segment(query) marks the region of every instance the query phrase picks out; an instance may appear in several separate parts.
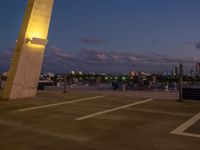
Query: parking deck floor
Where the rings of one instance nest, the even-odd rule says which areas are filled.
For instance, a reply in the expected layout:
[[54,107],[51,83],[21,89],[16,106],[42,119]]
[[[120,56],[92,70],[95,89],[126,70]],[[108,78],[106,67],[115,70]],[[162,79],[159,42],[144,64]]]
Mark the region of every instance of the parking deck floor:
[[118,92],[90,91],[70,91],[65,94],[60,92],[48,91],[39,92],[37,98],[22,99],[11,101],[0,101],[0,150],[42,150],[46,149],[55,150],[129,150],[167,150],[171,149],[178,150],[197,150],[200,146],[200,121],[199,117],[200,109],[200,101],[191,101],[177,102],[177,93],[157,92]]

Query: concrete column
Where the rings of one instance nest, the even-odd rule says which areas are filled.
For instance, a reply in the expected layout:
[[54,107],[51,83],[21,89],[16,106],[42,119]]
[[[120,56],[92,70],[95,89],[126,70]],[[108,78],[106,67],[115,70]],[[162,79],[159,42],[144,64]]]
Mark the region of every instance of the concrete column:
[[41,70],[44,54],[45,49],[47,42],[48,31],[54,0],[29,0],[28,3],[23,22],[16,45],[11,65],[9,71],[8,79],[6,85],[5,89],[3,93],[3,99],[14,99],[21,98],[32,97],[36,96],[38,81]]

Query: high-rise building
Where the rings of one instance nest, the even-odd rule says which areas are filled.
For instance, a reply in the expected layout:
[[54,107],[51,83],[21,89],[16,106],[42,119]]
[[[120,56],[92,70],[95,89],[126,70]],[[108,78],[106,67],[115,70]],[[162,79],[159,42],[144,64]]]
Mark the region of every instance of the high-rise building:
[[175,68],[175,75],[178,76],[179,74],[179,66],[178,64]]
[[189,74],[190,76],[194,76],[194,71],[195,70],[191,69]]
[[196,75],[199,76],[200,74],[200,63],[197,63],[196,66]]
[[171,76],[175,77],[176,76],[176,72],[174,68],[171,72]]

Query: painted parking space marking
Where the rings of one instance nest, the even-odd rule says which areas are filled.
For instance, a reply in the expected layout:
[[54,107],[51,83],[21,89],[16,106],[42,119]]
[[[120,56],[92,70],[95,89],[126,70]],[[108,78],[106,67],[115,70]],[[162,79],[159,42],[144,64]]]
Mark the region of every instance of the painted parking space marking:
[[62,105],[75,103],[80,102],[92,100],[107,97],[104,95],[100,96],[98,96],[86,98],[78,99],[76,100],[63,102],[50,104],[38,106],[27,108],[17,110],[20,111],[20,112],[34,110],[41,109],[45,108],[58,106]]
[[122,106],[106,110],[91,114],[74,119],[78,121],[79,121],[91,118],[105,114],[116,111],[124,109],[130,107],[141,104],[146,103],[154,100],[152,99],[148,99],[146,100],[145,100],[137,102]]
[[200,113],[199,113],[184,123],[182,124],[171,132],[169,133],[173,134],[186,136],[195,137],[196,137],[200,138],[200,134],[196,134],[184,132],[189,128],[199,120],[200,120]]
[[171,112],[166,111],[154,110],[147,109],[137,108],[133,108],[134,111],[142,112],[147,113],[151,113],[163,115],[177,116],[182,117],[191,117],[195,115],[192,113],[185,113]]

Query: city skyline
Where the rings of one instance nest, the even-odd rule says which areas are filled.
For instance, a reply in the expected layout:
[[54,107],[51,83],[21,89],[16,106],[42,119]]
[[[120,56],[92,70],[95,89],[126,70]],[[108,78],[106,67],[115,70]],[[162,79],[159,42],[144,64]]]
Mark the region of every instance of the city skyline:
[[[200,11],[198,8],[200,2],[193,0],[194,1],[185,0],[181,1],[177,0],[164,1],[154,0],[150,2],[146,0],[138,1],[133,1],[129,0],[123,1],[122,0],[98,1],[87,0],[83,1],[60,1],[55,1],[55,5],[49,35],[49,43],[47,47],[43,68],[43,72],[64,72],[70,70],[77,70],[103,72],[127,72],[133,69],[139,71],[150,71],[154,72],[169,71],[175,67],[179,63],[183,63],[186,68],[194,68],[196,63],[200,60],[200,35],[198,15]],[[1,34],[0,39],[2,41],[0,44],[0,72],[8,71],[8,67],[15,44],[27,2],[27,0],[13,1],[12,7],[8,1],[2,0],[0,17],[2,21],[0,25],[0,30]]]

